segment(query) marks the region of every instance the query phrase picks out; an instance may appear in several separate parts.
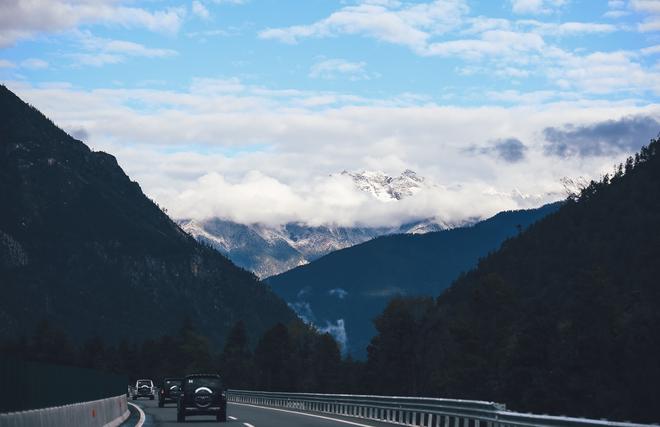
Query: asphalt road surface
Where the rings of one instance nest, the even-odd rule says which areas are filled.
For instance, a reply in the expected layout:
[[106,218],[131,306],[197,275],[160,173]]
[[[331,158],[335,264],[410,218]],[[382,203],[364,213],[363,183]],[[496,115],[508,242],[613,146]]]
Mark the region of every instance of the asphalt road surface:
[[[198,426],[217,426],[221,425],[229,427],[348,427],[352,426],[361,427],[390,427],[394,424],[384,423],[356,418],[317,413],[304,413],[292,410],[287,410],[276,408],[266,408],[240,404],[228,403],[228,423],[218,423],[213,416],[192,416],[186,418],[186,423]],[[130,402],[138,405],[144,412],[146,417],[144,427],[165,426],[173,426],[182,425],[176,422],[176,403],[167,403],[164,408],[158,408],[157,400],[138,400]]]

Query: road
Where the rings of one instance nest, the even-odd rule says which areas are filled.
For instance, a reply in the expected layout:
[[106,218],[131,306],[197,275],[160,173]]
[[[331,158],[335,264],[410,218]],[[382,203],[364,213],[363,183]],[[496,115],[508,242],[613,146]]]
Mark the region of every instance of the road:
[[[354,418],[316,413],[304,413],[276,408],[264,408],[241,404],[229,403],[228,408],[228,414],[227,427],[348,427],[352,426],[361,427],[392,427],[392,424]],[[137,404],[144,412],[146,416],[144,427],[167,426],[176,426],[181,425],[176,422],[176,405],[172,403],[166,404],[165,408],[158,408],[157,401],[139,400],[130,402]],[[216,426],[220,424],[212,416],[187,417],[186,422],[198,426]],[[135,426],[134,421],[130,425]]]

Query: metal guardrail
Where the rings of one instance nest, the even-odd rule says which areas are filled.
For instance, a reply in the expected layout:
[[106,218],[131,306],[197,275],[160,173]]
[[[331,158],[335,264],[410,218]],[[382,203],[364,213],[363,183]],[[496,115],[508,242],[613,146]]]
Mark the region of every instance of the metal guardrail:
[[431,427],[647,427],[650,425],[601,420],[528,414],[507,411],[505,405],[493,402],[450,399],[333,394],[258,392],[259,391],[227,390],[228,402],[248,404],[260,406],[291,409],[308,412],[338,415],[408,426]]

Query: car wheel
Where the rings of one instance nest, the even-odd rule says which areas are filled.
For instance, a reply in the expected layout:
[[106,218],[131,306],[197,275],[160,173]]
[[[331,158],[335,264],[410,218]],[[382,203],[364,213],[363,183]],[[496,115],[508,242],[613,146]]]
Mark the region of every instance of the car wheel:
[[150,396],[150,400],[154,400],[154,396]]
[[134,396],[133,395],[132,400],[137,400],[137,398],[138,397]]
[[179,411],[177,411],[177,422],[185,422],[185,414],[183,412]]

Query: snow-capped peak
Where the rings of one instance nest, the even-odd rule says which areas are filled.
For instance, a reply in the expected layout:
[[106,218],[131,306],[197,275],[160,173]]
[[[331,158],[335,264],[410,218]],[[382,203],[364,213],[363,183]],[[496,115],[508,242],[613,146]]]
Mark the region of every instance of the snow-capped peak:
[[399,200],[413,195],[421,190],[425,178],[418,176],[413,170],[407,169],[396,177],[392,177],[381,171],[367,171],[353,172],[343,171],[341,175],[350,177],[353,181],[358,189],[369,193],[378,199],[384,201],[392,201]]

